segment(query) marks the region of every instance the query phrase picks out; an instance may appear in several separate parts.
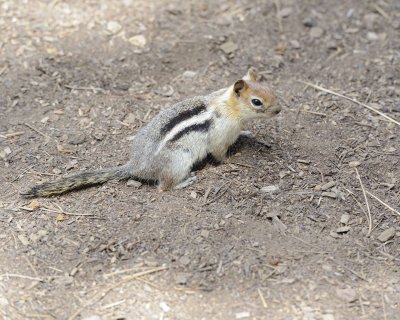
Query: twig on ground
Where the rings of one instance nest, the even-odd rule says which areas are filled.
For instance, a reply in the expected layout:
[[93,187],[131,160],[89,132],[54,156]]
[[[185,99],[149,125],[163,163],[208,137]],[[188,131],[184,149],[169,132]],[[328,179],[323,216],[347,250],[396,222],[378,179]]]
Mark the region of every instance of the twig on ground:
[[222,191],[221,191],[219,195],[216,196],[212,199],[211,199],[204,204],[204,206],[208,205],[214,202],[223,196],[228,190],[230,186],[230,184],[228,184],[226,188]]
[[93,87],[80,87],[76,86],[64,85],[64,87],[65,87],[72,90],[90,91],[95,91],[93,92],[99,91],[103,93],[105,92],[105,90],[101,88]]
[[388,20],[390,20],[390,16],[377,4],[375,4],[374,7],[378,13],[379,13],[385,18]]
[[327,114],[313,111],[303,110],[302,111],[302,112],[309,113],[309,114],[318,115],[323,117],[327,117]]
[[26,132],[21,131],[19,132],[9,133],[4,135],[0,135],[1,138],[11,138],[19,136],[24,134]]
[[314,247],[320,250],[321,252],[324,251],[324,250],[317,245],[310,243],[300,238],[293,235],[291,235],[291,237],[297,240],[302,242],[308,246]]
[[387,208],[395,213],[400,216],[400,212],[399,212],[381,200],[379,198],[368,191],[366,190],[365,192],[369,195],[375,199]]
[[137,267],[135,267],[122,270],[118,270],[110,273],[104,274],[103,273],[103,278],[107,279],[108,278],[113,276],[122,274],[131,272],[132,271],[137,271],[139,269],[143,269],[150,268],[152,267],[139,266]]
[[349,271],[355,275],[359,278],[367,282],[371,282],[369,280],[359,273],[344,265],[338,262],[332,257],[330,257],[330,260],[334,262],[341,267]]
[[258,288],[257,290],[262,303],[264,308],[268,308],[268,306],[262,293],[260,289]]
[[31,125],[27,123],[24,123],[24,125],[36,132],[46,138],[50,140],[51,140],[51,137],[50,137],[42,132]]
[[105,291],[96,293],[96,294],[68,317],[68,320],[72,320],[76,318],[83,310],[91,305],[92,305],[104,298],[109,292],[115,288],[119,287],[123,284],[132,280],[134,280],[139,277],[145,275],[161,271],[168,269],[168,267],[164,266],[160,267],[159,267],[141,272],[125,277],[123,280],[116,283],[108,287]]
[[361,203],[358,201],[353,192],[344,187],[344,188],[351,196],[356,202],[362,211],[365,215],[368,222],[369,217],[368,219],[368,215],[367,213],[364,209]]
[[384,297],[384,293],[382,290],[381,295],[382,305],[384,320],[387,320],[386,308],[385,303]]
[[327,117],[327,114],[314,111],[304,110],[300,109],[298,110],[294,110],[288,109],[289,111],[296,112],[300,112],[307,113],[315,115],[318,115],[323,117]]
[[5,273],[0,275],[0,278],[7,277],[12,277],[17,278],[26,279],[34,281],[44,282],[44,279],[37,277],[32,277],[19,274],[13,274]]
[[29,171],[27,171],[24,173],[39,175],[39,176],[43,175],[50,176],[55,176],[59,177],[61,175],[48,173],[42,172],[38,172],[33,170],[31,171],[27,170]]
[[360,184],[364,197],[367,209],[368,215],[368,225],[369,223],[368,234],[367,233],[368,237],[371,233],[372,231],[372,219],[369,205],[365,190],[360,176],[357,168],[355,168],[356,174]]
[[23,256],[26,261],[33,271],[36,277],[38,277],[38,273],[36,269],[30,261],[27,256],[23,255],[25,256]]
[[88,214],[83,213],[83,214],[78,213],[74,213],[66,212],[62,210],[57,210],[43,206],[41,206],[41,209],[45,211],[61,214],[76,216],[94,216],[94,214],[86,213]]
[[280,2],[279,0],[275,0],[274,3],[276,10],[276,17],[278,21],[279,31],[282,32],[283,30],[282,19],[280,15]]
[[299,80],[295,80],[301,83],[305,84],[318,90],[334,95],[348,100],[372,111],[380,115],[390,121],[400,126],[400,122],[394,119],[382,112],[374,108],[355,99],[338,93],[320,86],[304,81]]
[[107,309],[112,308],[125,302],[126,301],[124,298],[123,300],[117,301],[113,303],[103,306],[100,308],[103,310]]

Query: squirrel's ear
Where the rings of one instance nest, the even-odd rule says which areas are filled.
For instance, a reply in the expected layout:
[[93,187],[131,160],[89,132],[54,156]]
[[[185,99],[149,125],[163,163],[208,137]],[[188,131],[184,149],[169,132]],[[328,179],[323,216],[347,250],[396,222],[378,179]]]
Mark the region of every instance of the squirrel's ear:
[[237,80],[234,84],[233,89],[236,95],[239,96],[241,95],[242,91],[246,89],[248,86],[246,82],[242,78],[241,80]]
[[248,72],[247,73],[243,78],[245,80],[257,81],[257,75],[253,68],[249,68]]

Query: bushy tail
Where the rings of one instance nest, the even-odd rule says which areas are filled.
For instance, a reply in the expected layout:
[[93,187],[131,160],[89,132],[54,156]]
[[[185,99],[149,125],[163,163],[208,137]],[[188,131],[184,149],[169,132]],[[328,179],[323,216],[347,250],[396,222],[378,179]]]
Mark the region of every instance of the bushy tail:
[[47,197],[62,194],[77,189],[103,183],[112,179],[116,179],[121,180],[131,178],[130,170],[128,165],[125,165],[117,167],[92,171],[88,171],[69,176],[69,177],[62,178],[53,182],[47,182],[33,187],[27,191],[20,194],[27,198],[36,197]]

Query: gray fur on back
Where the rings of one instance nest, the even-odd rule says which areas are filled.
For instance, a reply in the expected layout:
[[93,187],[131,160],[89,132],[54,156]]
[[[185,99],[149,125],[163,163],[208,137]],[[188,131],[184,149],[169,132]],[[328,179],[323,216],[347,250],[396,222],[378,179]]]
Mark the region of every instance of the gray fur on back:
[[161,112],[157,115],[145,126],[138,131],[132,142],[132,149],[130,161],[129,161],[134,175],[143,179],[150,179],[158,175],[160,168],[160,159],[154,156],[161,142],[166,137],[161,132],[163,127],[165,127],[171,119],[177,117],[184,112],[195,108],[202,105],[207,106],[209,102],[207,96],[197,96],[177,103]]

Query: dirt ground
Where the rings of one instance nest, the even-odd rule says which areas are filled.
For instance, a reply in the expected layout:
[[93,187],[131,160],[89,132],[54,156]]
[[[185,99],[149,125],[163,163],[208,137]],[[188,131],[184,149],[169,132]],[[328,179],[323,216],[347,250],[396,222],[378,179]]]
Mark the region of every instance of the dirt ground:
[[[400,122],[400,2],[395,0],[366,1],[226,0],[221,1],[69,0],[0,0],[0,318],[5,319],[251,319],[400,319],[400,125],[362,106],[297,81],[305,81],[356,99]],[[200,181],[185,190],[158,193],[155,186],[130,182],[113,182],[57,197],[33,201],[24,199],[18,194],[34,184],[83,170],[124,164],[128,157],[132,136],[160,110],[184,98],[225,87],[243,75],[253,65],[278,96],[284,111],[271,121],[256,120],[247,126],[255,138],[240,138],[223,165],[208,164],[197,172]]]

